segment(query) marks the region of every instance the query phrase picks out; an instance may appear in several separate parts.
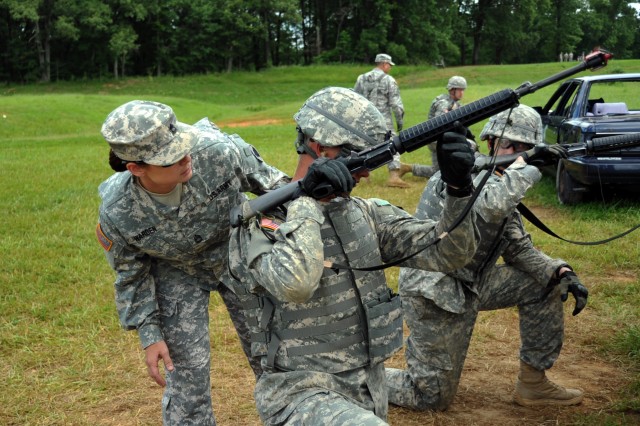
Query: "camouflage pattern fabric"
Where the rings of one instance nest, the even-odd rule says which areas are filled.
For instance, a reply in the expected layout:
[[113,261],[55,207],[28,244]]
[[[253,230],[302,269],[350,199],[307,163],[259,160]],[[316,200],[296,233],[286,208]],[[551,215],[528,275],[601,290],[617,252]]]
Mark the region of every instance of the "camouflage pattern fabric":
[[[268,292],[283,303],[305,303],[315,292],[327,292],[329,280],[320,278],[325,274],[329,279],[333,272],[324,269],[321,228],[334,225],[324,221],[324,210],[330,208],[333,203],[356,203],[373,229],[372,237],[377,239],[381,261],[385,262],[414,252],[444,230],[463,208],[468,198],[456,199],[447,197],[444,203],[443,220],[439,222],[417,220],[402,210],[381,200],[366,200],[357,198],[337,199],[329,203],[322,203],[307,197],[300,197],[289,204],[286,220],[272,234],[273,241],[264,237],[263,229],[253,225],[234,230],[231,239],[229,264],[234,275],[242,278],[242,283],[248,291],[258,295]],[[339,372],[329,373],[337,364],[350,362],[350,354],[340,351],[346,359],[318,359],[313,369],[283,371],[267,367],[256,385],[255,394],[257,408],[263,422],[270,425],[299,424],[300,419],[307,419],[308,424],[329,424],[322,403],[327,402],[336,408],[331,416],[340,414],[337,410],[347,409],[354,414],[353,424],[386,424],[371,417],[370,412],[375,413],[379,419],[386,420],[387,404],[383,363],[379,362]],[[473,213],[450,236],[406,262],[410,267],[449,271],[463,265],[476,248],[476,234],[473,224]],[[357,251],[361,240],[348,241],[351,250]],[[323,308],[324,298],[317,298],[319,313]],[[268,365],[268,354],[261,357],[263,367]],[[279,317],[278,303],[272,316]],[[332,339],[341,330],[332,330]],[[343,333],[350,333],[350,328],[345,328]]]
[[[387,129],[391,131],[395,134],[396,128],[393,124],[393,116],[394,114],[398,128],[402,129],[404,117],[404,108],[397,82],[394,78],[378,68],[374,68],[372,71],[358,76],[354,89],[354,91],[362,95],[371,101],[382,114],[385,118]],[[393,161],[387,165],[390,170],[396,170],[400,168],[400,155],[395,154]]]
[[[233,285],[227,267],[229,226],[229,209],[246,199],[244,191],[259,193],[288,182],[286,176],[278,170],[264,163],[255,150],[238,136],[224,134],[205,118],[193,126],[197,134],[197,142],[191,152],[193,176],[184,186],[180,207],[171,207],[157,202],[137,184],[135,178],[128,172],[116,173],[100,185],[99,191],[102,201],[99,211],[99,222],[96,232],[109,263],[116,273],[115,288],[116,305],[121,324],[126,330],[137,330],[143,348],[162,340],[166,341],[172,358],[177,370],[168,378],[163,401],[163,415],[167,424],[215,424],[210,407],[208,321],[207,308],[210,291],[219,290],[240,336],[246,355],[250,353],[247,327],[236,296],[225,288]],[[251,359],[256,376],[262,372],[259,364]]]
[[[437,96],[432,102],[429,111],[427,119],[431,119],[446,113],[455,108],[459,108],[462,104],[458,101],[454,101],[448,93],[445,93]],[[439,170],[438,160],[436,153],[436,142],[432,142],[427,146],[431,152],[432,165],[431,168],[431,174],[429,177]],[[423,171],[422,173],[427,173],[427,171]]]
[[[485,229],[481,229],[479,249],[468,266],[445,274],[401,267],[399,286],[405,319],[410,331],[406,344],[407,370],[387,369],[387,381],[390,403],[419,410],[444,410],[451,404],[456,392],[478,311],[502,309],[517,306],[520,318],[521,360],[538,369],[549,369],[559,355],[563,340],[563,307],[557,289],[547,294],[546,287],[554,273],[559,267],[567,265],[565,261],[551,258],[534,248],[530,236],[525,230],[520,216],[515,208],[526,192],[541,176],[537,168],[521,163],[514,163],[506,169],[503,176],[492,175],[474,206],[476,221],[491,225],[500,231],[491,234]],[[417,209],[416,217],[425,218],[426,212],[440,211],[444,193],[444,187],[438,173],[428,182]],[[496,264],[495,259],[501,255],[505,264]]]

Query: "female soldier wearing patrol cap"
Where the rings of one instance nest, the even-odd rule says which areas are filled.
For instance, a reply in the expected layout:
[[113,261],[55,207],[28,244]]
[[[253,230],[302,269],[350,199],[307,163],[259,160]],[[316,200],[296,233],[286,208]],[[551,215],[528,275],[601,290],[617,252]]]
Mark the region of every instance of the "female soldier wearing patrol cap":
[[[249,354],[247,326],[236,297],[228,288],[227,262],[230,208],[245,200],[244,190],[258,194],[288,181],[282,172],[264,163],[255,150],[238,136],[224,134],[205,118],[192,126],[178,122],[172,108],[161,103],[135,100],[118,107],[108,115],[102,127],[102,134],[110,147],[110,164],[117,172],[99,186],[101,200],[97,236],[109,263],[116,273],[115,288],[116,304],[121,324],[125,329],[138,331],[150,376],[161,386],[166,386],[162,402],[163,423],[168,424],[186,424],[215,425],[210,392],[210,352],[208,306],[211,291],[217,290],[228,309],[247,355]],[[164,363],[166,380],[157,368],[160,360]],[[253,362],[254,373],[260,375],[260,366]]]

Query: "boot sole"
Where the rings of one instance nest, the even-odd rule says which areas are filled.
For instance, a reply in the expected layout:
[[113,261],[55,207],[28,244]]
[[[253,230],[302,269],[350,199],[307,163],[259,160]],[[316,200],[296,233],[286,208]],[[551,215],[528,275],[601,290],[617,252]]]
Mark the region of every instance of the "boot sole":
[[583,395],[578,396],[571,399],[564,400],[554,399],[534,399],[536,400],[522,398],[520,395],[514,392],[513,398],[515,402],[519,405],[524,406],[535,406],[548,405],[565,406],[576,405],[581,403],[583,399]]

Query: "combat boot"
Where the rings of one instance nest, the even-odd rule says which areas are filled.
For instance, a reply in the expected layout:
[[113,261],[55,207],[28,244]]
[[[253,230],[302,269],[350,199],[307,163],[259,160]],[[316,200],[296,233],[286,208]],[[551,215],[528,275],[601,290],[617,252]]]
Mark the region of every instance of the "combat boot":
[[514,393],[514,401],[521,406],[558,405],[566,406],[579,404],[583,398],[583,392],[577,389],[565,388],[548,380],[544,370],[537,370],[531,366],[521,361],[520,364],[520,371]]
[[400,163],[399,175],[401,179],[406,173],[413,173],[413,165],[410,164]]
[[409,188],[410,184],[406,182],[401,179],[400,171],[401,170],[398,169],[394,170],[389,170],[389,179],[387,182],[387,186],[391,187],[404,188]]

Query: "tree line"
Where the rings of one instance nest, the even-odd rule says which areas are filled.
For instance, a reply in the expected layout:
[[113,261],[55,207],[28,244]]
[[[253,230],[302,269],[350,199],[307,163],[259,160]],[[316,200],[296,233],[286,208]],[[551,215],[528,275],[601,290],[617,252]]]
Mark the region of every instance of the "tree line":
[[555,61],[562,52],[571,52],[576,58],[598,46],[614,52],[616,59],[640,58],[640,16],[633,3],[625,0],[144,0],[0,0],[0,81],[11,83],[45,82],[85,78],[105,78],[141,75],[180,75],[241,70],[259,70],[273,66],[324,63],[371,63],[377,52],[388,52],[397,64],[444,64],[448,65],[537,63]]

